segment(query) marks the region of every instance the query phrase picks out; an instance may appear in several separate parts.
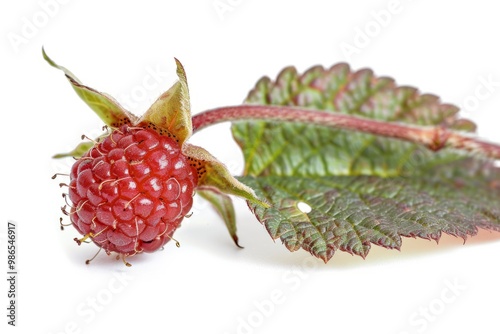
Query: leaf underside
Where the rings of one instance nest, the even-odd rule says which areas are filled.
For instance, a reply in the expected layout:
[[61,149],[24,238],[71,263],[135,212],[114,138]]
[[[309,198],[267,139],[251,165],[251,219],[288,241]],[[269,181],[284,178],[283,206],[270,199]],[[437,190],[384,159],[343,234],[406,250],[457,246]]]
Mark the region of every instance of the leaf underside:
[[[248,203],[252,210],[274,239],[280,238],[291,252],[302,248],[327,262],[337,249],[365,257],[372,244],[399,249],[404,236],[438,240],[443,232],[466,239],[468,235],[475,235],[478,228],[500,230],[500,171],[489,161],[451,150],[433,152],[416,144],[360,133],[308,125],[264,122],[235,122],[232,127],[233,136],[242,149],[245,160],[245,171],[240,180],[254,189],[258,197],[267,200],[273,207],[265,208]],[[309,107],[326,112],[330,110],[380,120],[422,125],[438,125],[459,131],[475,131],[475,124],[458,116],[458,107],[440,103],[438,96],[422,94],[412,87],[397,87],[392,79],[386,77],[376,78],[370,70],[351,71],[347,64],[338,64],[329,69],[314,67],[300,76],[294,68],[285,68],[274,82],[267,78],[262,78],[248,96],[246,103]],[[299,202],[307,204],[312,210],[306,213],[299,209]]]

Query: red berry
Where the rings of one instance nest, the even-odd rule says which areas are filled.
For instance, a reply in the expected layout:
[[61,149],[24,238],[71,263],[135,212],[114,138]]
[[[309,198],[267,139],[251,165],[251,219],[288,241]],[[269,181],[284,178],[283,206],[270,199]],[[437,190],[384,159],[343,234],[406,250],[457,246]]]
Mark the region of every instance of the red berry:
[[197,172],[182,153],[178,144],[174,139],[159,134],[151,129],[124,125],[114,131],[102,141],[98,143],[73,165],[70,175],[69,200],[73,203],[70,215],[73,226],[83,235],[108,252],[116,252],[125,256],[131,256],[137,253],[156,251],[172,238],[172,235],[191,208],[193,192],[197,184]]

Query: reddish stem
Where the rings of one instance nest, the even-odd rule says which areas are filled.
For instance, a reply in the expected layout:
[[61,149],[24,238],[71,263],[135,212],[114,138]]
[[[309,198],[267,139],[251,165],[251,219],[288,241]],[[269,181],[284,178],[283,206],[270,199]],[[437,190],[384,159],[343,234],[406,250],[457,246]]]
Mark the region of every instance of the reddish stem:
[[193,116],[192,120],[194,133],[208,126],[227,121],[261,120],[272,121],[282,121],[300,123],[305,123],[341,129],[350,130],[399,139],[421,144],[435,151],[447,147],[478,153],[493,158],[500,159],[500,145],[483,141],[439,126],[435,127],[420,127],[398,123],[374,120],[338,113],[304,109],[294,107],[280,106],[248,105],[239,105],[212,109]]

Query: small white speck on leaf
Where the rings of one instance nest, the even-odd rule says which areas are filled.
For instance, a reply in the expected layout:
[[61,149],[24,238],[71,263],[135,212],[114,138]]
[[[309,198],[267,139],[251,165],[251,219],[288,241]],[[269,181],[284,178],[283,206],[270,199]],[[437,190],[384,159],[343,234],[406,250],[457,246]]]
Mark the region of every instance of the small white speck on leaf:
[[311,212],[312,210],[312,209],[307,203],[303,202],[298,202],[297,205],[297,207],[301,212],[306,213],[306,214]]

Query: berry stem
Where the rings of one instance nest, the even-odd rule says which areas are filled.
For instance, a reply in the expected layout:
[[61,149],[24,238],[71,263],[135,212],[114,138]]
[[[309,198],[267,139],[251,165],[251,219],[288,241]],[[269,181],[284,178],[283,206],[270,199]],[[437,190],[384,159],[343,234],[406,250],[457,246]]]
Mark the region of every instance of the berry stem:
[[246,105],[238,105],[218,108],[206,111],[193,116],[192,121],[194,133],[208,126],[228,121],[243,121],[254,120],[279,121],[311,124],[340,129],[351,130],[408,141],[421,144],[432,150],[437,151],[445,147],[458,149],[476,153],[500,160],[500,144],[491,143],[460,133],[453,131],[441,126],[416,126],[370,119],[328,111],[328,112],[284,106]]

